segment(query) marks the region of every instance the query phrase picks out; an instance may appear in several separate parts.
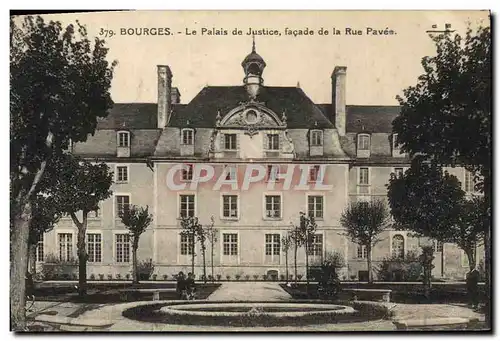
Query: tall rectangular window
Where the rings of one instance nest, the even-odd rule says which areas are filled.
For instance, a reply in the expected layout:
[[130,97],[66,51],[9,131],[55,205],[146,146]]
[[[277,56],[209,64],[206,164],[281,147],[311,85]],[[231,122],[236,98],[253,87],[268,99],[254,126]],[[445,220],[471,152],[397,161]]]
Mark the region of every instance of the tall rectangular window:
[[280,218],[281,216],[281,196],[277,195],[266,195],[265,198],[265,206],[266,210],[265,214],[266,218]]
[[185,145],[192,145],[194,140],[194,133],[192,129],[186,129],[182,130],[182,144]]
[[181,236],[180,245],[180,249],[181,255],[192,255],[193,253],[194,242],[193,235],[185,233],[182,233]]
[[224,134],[224,144],[225,150],[236,150],[237,148],[237,135],[235,134]]
[[267,134],[268,146],[268,150],[279,150],[279,135],[277,134]]
[[73,259],[73,245],[72,236],[74,236],[70,233],[58,233],[58,239],[59,259],[62,261],[68,261],[72,259]]
[[265,237],[265,254],[268,255],[280,255],[280,234],[266,234]]
[[310,217],[319,218],[323,218],[323,196],[308,196],[308,214]]
[[181,179],[184,181],[191,181],[193,178],[193,165],[191,164],[184,164],[183,167],[181,175]]
[[230,255],[235,256],[233,255],[238,255],[238,235],[235,233],[224,233],[223,236],[223,255]]
[[223,217],[226,218],[237,218],[238,216],[238,199],[237,195],[223,195]]
[[322,146],[323,144],[323,135],[322,131],[312,131],[311,134],[311,146]]
[[129,263],[130,261],[130,238],[129,234],[116,234],[115,237],[116,244],[115,246],[116,254],[115,256],[116,262],[121,263]]
[[128,210],[130,206],[130,197],[127,195],[117,195],[116,197],[117,211],[118,217],[122,217],[125,210]]
[[323,235],[321,234],[315,234],[312,237],[311,243],[309,251],[309,255],[316,256],[321,256],[323,252]]
[[43,262],[44,260],[44,236],[42,232],[39,236],[39,237],[36,248],[36,262]]
[[357,245],[357,258],[362,259],[366,259],[367,257],[367,249],[365,245]]
[[102,238],[100,233],[88,233],[87,236],[87,246],[88,262],[101,262],[102,260]]
[[237,169],[236,166],[227,165],[224,167],[224,171],[226,175],[225,179],[231,181],[236,180],[236,173]]
[[369,169],[367,168],[360,168],[359,171],[359,175],[358,184],[361,185],[369,185]]
[[370,150],[370,136],[366,134],[362,134],[364,135],[358,135],[358,150]]
[[117,166],[116,170],[117,174],[116,176],[117,182],[124,183],[128,182],[128,167],[126,166]]
[[128,132],[119,132],[118,135],[118,146],[121,147],[129,147],[129,136],[130,136]]
[[469,193],[474,192],[474,178],[471,172],[465,170],[465,176],[464,191]]
[[195,195],[180,195],[180,217],[194,217],[195,215]]

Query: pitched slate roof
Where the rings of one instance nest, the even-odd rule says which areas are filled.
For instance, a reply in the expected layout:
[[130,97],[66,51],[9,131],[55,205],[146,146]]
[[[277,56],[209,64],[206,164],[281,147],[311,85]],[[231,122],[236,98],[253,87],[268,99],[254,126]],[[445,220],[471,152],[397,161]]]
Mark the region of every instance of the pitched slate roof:
[[122,128],[135,129],[153,129],[157,128],[157,103],[115,103],[109,111],[108,116],[98,121],[97,129],[118,129]]
[[346,108],[346,132],[359,132],[366,131],[376,133],[392,133],[392,122],[400,112],[400,106],[374,106],[352,105],[348,105]]
[[[374,133],[392,133],[392,122],[396,116],[400,114],[400,106],[383,106],[361,105],[346,105],[346,132],[353,132],[357,133],[362,131],[366,131]],[[317,104],[326,116],[330,118],[332,107],[330,103],[324,104]]]
[[[243,86],[207,86],[200,91],[191,101],[191,102],[183,107],[175,108],[168,126],[175,127],[185,127],[188,119],[191,127],[206,128],[215,127],[217,112],[220,111],[222,117],[231,110],[239,106],[241,102],[248,101],[248,94]],[[279,116],[285,111],[287,118],[287,124],[288,128],[300,128],[305,129],[314,127],[323,128],[333,128],[333,125],[324,114],[319,107],[315,105],[305,93],[300,88],[294,87],[263,87],[256,100],[262,102]]]

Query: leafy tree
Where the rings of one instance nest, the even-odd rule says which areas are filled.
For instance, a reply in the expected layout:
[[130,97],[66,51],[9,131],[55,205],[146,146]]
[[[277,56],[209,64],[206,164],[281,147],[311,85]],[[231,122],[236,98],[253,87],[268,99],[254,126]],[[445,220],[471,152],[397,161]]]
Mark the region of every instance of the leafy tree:
[[[420,155],[441,165],[461,165],[474,174],[478,190],[484,193],[485,201],[483,218],[486,282],[488,293],[491,289],[489,279],[491,271],[490,261],[491,199],[492,121],[491,82],[491,36],[490,27],[478,27],[475,33],[470,27],[464,36],[447,34],[436,35],[433,39],[436,45],[436,55],[423,58],[422,63],[425,72],[418,79],[417,84],[404,90],[403,97],[397,97],[401,105],[401,114],[393,122],[393,131],[398,134],[396,141],[403,151],[409,153],[410,157]],[[489,309],[487,308],[486,320],[489,325]],[[487,304],[491,301],[487,298]]]
[[369,202],[359,201],[351,203],[343,212],[340,220],[341,224],[346,230],[345,234],[352,242],[361,246],[365,246],[367,255],[368,277],[370,283],[373,282],[372,260],[371,253],[372,248],[379,240],[377,237],[384,229],[387,225],[389,216],[388,211],[384,202],[380,200],[374,200]]
[[417,236],[429,237],[440,242],[457,244],[468,256],[471,268],[474,268],[476,263],[474,257],[476,247],[484,232],[482,219],[485,205],[484,197],[467,198],[456,177],[443,170],[441,166],[428,162],[424,162],[418,157],[412,161],[412,166],[400,178],[392,175],[388,187],[388,195],[391,213],[398,225],[413,232]]
[[154,217],[148,212],[149,206],[144,207],[146,208],[133,205],[128,208],[124,209],[121,219],[122,223],[126,226],[129,231],[131,239],[132,245],[132,279],[134,284],[138,284],[139,282],[137,267],[137,252],[139,244],[140,237],[146,230],[151,223]]
[[315,231],[317,230],[317,225],[313,216],[307,216],[304,212],[300,212],[300,215],[298,229],[299,236],[302,240],[301,244],[305,246],[306,275],[306,292],[308,292],[310,279],[309,276],[309,255],[313,252],[312,247],[315,235]]
[[40,17],[11,18],[10,24],[10,193],[12,201],[11,218],[11,250],[10,275],[11,284],[10,295],[11,328],[15,330],[25,330],[25,276],[27,264],[29,229],[33,212],[32,201],[40,191],[38,184],[45,176],[45,170],[53,155],[57,155],[67,149],[70,140],[74,142],[83,142],[95,130],[98,117],[105,117],[112,103],[109,91],[115,62],[109,64],[106,59],[107,51],[102,40],[96,38],[93,43],[88,39],[86,29],[77,22],[76,28],[72,23],[65,28],[58,22],[51,21],[47,23]]
[[284,235],[281,240],[282,249],[285,255],[285,259],[286,277],[286,281],[288,284],[289,279],[288,262],[288,258],[290,249],[292,246],[292,239],[289,233],[288,233]]
[[378,280],[385,281],[418,281],[422,272],[422,266],[420,262],[419,256],[416,251],[410,250],[404,256],[398,255],[392,255],[383,259],[378,267],[376,268]]
[[191,271],[194,275],[195,253],[195,249],[196,239],[199,232],[203,227],[199,222],[199,219],[196,217],[181,217],[181,226],[182,230],[180,234],[187,237],[188,243],[188,249],[191,256]]
[[[112,174],[105,163],[93,164],[70,154],[66,154],[58,158],[57,163],[53,160],[59,171],[57,175],[53,180],[55,184],[51,189],[50,195],[54,198],[57,207],[63,212],[69,214],[78,231],[77,240],[77,250],[79,266],[79,295],[83,297],[86,293],[87,280],[86,271],[87,261],[88,257],[86,249],[86,236],[88,217],[88,213],[99,209],[99,202],[105,200],[110,197],[112,193],[110,189],[112,182]],[[82,218],[80,219],[77,214]]]
[[211,218],[211,223],[206,227],[205,231],[206,237],[210,244],[211,251],[211,272],[212,280],[214,280],[214,253],[215,245],[217,242],[218,231],[214,226],[215,221],[213,215]]
[[291,228],[288,233],[290,237],[294,252],[294,276],[295,284],[297,284],[298,277],[297,260],[297,256],[299,247],[301,247],[303,243],[303,239],[300,232],[299,226],[296,226],[292,224]]

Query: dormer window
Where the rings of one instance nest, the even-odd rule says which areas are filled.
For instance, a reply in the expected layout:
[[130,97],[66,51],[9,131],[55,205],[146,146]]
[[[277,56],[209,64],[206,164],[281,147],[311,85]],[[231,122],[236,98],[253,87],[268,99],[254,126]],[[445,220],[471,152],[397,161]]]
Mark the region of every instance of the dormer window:
[[267,134],[267,138],[268,142],[267,149],[270,150],[275,151],[279,150],[279,135],[277,134]]
[[193,145],[194,143],[194,133],[193,129],[183,129],[182,132],[182,138],[181,140],[183,145]]
[[123,147],[127,148],[130,147],[130,133],[127,131],[119,131],[117,136],[118,142],[118,147]]
[[370,156],[371,142],[371,136],[368,134],[359,134],[357,137],[357,157],[368,157]]
[[117,157],[130,157],[130,132],[126,131],[118,131],[117,134]]
[[323,132],[319,130],[315,130],[311,131],[311,138],[310,142],[313,147],[323,146]]
[[367,134],[362,134],[358,135],[358,150],[370,150],[370,136]]
[[396,143],[398,134],[394,133],[392,136],[392,156],[394,157],[405,156],[405,153],[402,153],[400,149],[400,145],[396,145],[398,144]]
[[224,149],[227,150],[237,150],[237,135],[235,134],[224,134]]

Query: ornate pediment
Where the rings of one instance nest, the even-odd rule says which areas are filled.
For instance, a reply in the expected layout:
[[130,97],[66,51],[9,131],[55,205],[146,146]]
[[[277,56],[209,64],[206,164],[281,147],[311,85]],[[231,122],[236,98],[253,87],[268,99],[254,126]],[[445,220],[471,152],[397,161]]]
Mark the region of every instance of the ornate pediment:
[[222,118],[218,112],[217,126],[221,127],[239,129],[246,129],[254,131],[261,129],[264,129],[286,127],[286,115],[281,115],[284,120],[280,120],[276,114],[271,110],[263,105],[262,103],[252,101],[247,103],[243,103],[229,112]]

